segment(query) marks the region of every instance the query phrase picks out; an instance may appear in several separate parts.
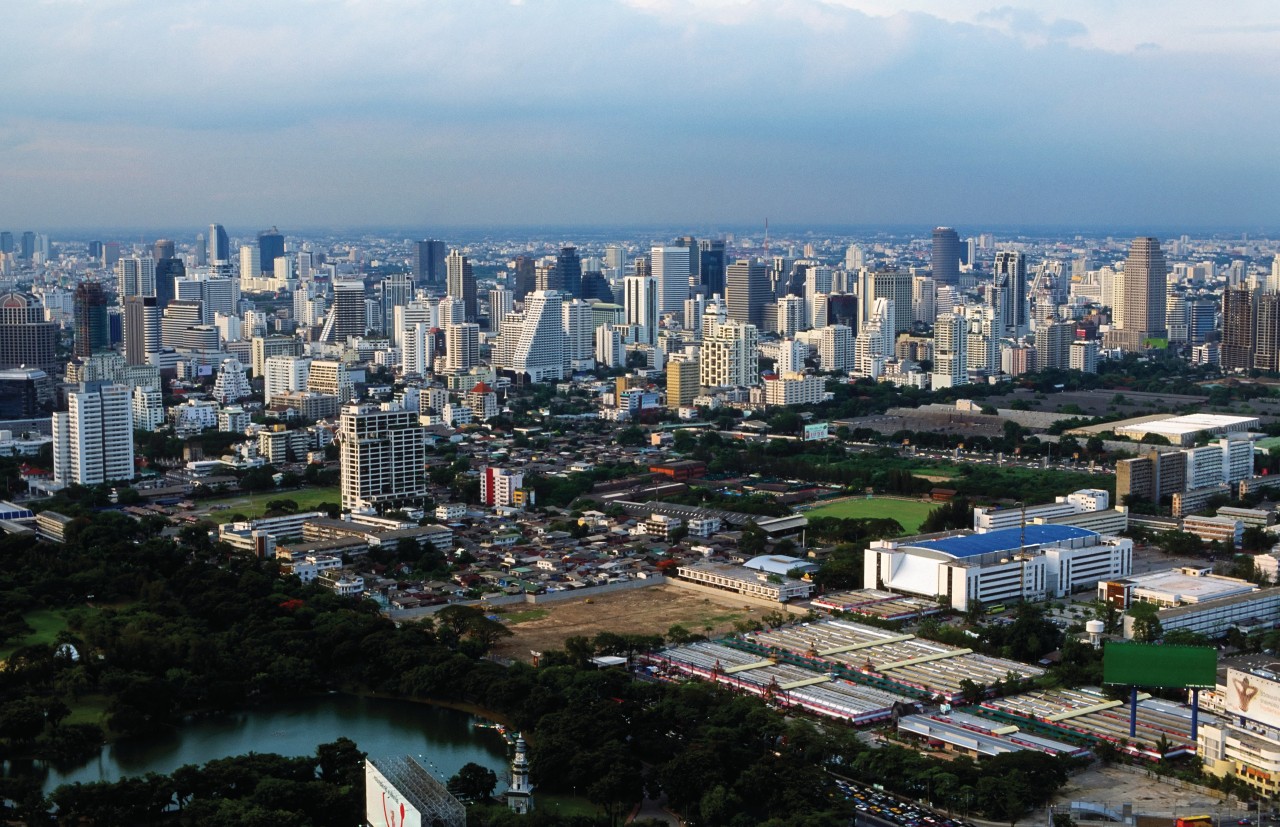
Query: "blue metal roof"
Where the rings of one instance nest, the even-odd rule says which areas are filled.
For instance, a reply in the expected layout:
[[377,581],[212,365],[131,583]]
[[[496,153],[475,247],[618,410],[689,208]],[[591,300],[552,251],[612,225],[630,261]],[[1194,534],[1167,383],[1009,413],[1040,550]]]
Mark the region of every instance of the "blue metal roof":
[[916,543],[904,543],[913,548],[923,548],[940,552],[955,558],[964,558],[1002,551],[1016,551],[1024,545],[1029,546],[1095,536],[1097,532],[1073,526],[1051,524],[1045,525],[1036,524],[1025,526],[1025,541],[1022,536],[1024,530],[1020,527],[997,530],[981,534],[964,535]]

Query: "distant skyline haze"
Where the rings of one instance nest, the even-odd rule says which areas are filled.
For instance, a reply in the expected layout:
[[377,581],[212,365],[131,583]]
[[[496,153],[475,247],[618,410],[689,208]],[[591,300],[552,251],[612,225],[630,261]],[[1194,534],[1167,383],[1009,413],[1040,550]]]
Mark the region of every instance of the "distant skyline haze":
[[597,0],[301,2],[111,0],[97,3],[21,3],[5,10],[12,38],[0,57],[7,95],[0,121],[0,221],[3,228],[205,226],[216,220],[233,227],[688,224],[856,224],[1270,227],[1280,224],[1280,159],[1271,145],[1278,126],[1280,7],[1263,2],[1123,4],[1095,0],[1005,4],[967,0]]

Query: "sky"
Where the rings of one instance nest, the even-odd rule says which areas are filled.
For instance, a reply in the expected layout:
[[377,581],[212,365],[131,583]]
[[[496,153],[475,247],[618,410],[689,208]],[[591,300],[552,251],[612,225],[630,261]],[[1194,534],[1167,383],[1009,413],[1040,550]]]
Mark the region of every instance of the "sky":
[[1280,226],[1280,3],[1169,0],[636,0],[20,0],[5,7],[5,44],[0,50],[0,229],[206,225],[308,227],[511,225],[776,224],[1040,225],[1265,229]]

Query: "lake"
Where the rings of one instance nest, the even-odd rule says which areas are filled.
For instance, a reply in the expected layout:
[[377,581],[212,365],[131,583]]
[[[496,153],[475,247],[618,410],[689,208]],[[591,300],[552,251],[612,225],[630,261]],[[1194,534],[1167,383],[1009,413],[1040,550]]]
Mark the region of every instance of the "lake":
[[[76,768],[47,768],[46,793],[65,783],[106,781],[153,772],[167,774],[180,766],[253,752],[291,756],[314,755],[318,745],[344,736],[356,742],[361,750],[374,757],[403,754],[413,754],[436,776],[446,780],[469,761],[491,768],[499,777],[498,792],[505,788],[509,760],[506,742],[498,731],[474,726],[482,719],[461,711],[406,701],[334,694],[257,707],[239,712],[191,719],[165,734],[131,739],[107,745],[96,759]],[[34,772],[46,772],[38,766],[29,768]]]

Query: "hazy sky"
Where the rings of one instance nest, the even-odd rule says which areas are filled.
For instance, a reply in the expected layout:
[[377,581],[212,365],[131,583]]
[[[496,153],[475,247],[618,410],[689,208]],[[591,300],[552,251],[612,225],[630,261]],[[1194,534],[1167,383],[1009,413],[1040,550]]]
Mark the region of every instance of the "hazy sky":
[[580,0],[574,2],[461,0],[22,0],[6,5],[0,63],[0,230],[80,226],[311,226],[593,223],[803,223],[1052,224],[1266,227],[1280,225],[1280,3],[1188,0],[1049,0],[1001,5],[999,0]]

